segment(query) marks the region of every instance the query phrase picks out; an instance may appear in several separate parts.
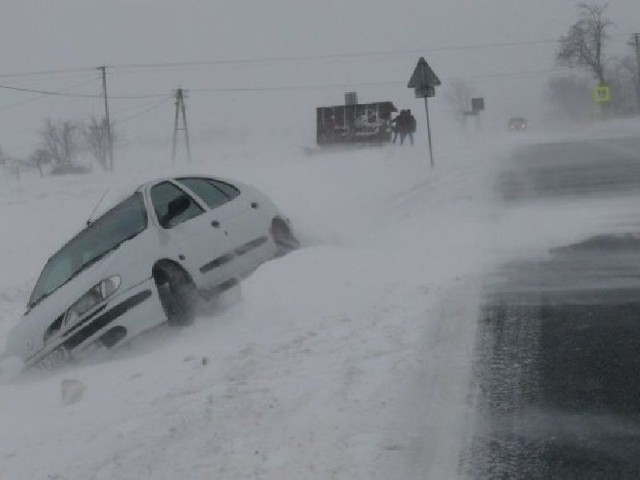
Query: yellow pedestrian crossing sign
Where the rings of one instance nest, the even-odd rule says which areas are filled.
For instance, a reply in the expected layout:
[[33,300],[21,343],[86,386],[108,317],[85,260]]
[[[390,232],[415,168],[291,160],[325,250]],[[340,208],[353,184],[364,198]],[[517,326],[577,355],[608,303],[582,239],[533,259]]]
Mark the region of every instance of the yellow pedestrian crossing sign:
[[611,90],[609,86],[604,84],[601,84],[594,88],[593,93],[593,98],[596,103],[605,103],[611,101]]

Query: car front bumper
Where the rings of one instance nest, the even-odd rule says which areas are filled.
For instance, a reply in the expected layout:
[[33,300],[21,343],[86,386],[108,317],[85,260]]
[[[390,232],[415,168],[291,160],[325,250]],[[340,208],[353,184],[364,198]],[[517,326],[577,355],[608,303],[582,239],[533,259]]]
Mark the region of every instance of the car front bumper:
[[111,348],[117,346],[140,333],[164,322],[166,317],[158,296],[156,285],[153,279],[148,279],[120,294],[94,309],[65,331],[46,342],[43,348],[23,359],[25,369],[41,363],[46,367],[53,367],[79,357],[94,344],[102,344],[106,334],[117,329],[122,333],[119,337],[117,343],[107,346]]

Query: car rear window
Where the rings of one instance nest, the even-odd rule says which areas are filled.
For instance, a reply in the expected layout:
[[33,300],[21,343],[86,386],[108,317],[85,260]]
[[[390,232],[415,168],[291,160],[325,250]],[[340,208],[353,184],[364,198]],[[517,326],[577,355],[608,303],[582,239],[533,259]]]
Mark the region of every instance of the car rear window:
[[178,181],[187,187],[205,202],[209,208],[215,208],[231,200],[235,195],[230,196],[222,189],[215,185],[211,179],[193,177],[191,178],[179,178]]

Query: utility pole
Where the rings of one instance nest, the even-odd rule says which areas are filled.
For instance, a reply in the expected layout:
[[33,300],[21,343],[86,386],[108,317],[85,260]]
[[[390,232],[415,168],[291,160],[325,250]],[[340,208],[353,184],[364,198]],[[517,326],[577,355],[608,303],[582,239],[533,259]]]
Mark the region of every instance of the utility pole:
[[637,81],[636,88],[638,106],[638,110],[640,114],[640,33],[636,33],[632,35],[632,36],[628,44],[635,48],[636,59],[638,68],[636,80]]
[[[175,92],[175,105],[176,105],[173,137],[172,156],[172,162],[175,162],[178,131],[183,129],[185,140],[185,147],[186,149],[188,162],[191,163],[191,157],[190,144],[187,124],[185,103],[184,102],[184,92],[182,88],[178,88]],[[182,127],[179,126],[180,115],[182,118]]]
[[104,101],[105,111],[105,119],[107,138],[107,148],[109,163],[109,170],[113,172],[114,171],[113,150],[113,139],[110,120],[109,113],[107,92],[106,75],[106,66],[97,67],[97,69],[101,71],[102,76],[103,90]]

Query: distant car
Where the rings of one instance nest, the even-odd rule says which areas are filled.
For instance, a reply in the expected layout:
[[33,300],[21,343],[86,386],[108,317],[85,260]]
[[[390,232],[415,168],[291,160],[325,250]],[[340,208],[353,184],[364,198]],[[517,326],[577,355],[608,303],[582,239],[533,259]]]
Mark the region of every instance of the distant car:
[[509,120],[508,125],[508,129],[511,131],[519,131],[526,130],[527,126],[527,122],[524,118],[520,117],[514,117]]
[[189,324],[194,319],[194,302],[202,298],[209,300],[231,288],[263,262],[297,248],[298,244],[288,220],[265,195],[243,183],[201,176],[183,176],[147,182],[81,231],[49,259],[39,277],[28,301],[26,312],[18,325],[9,333],[3,358],[18,357],[25,368],[38,364],[51,367],[101,348],[113,348],[141,333],[166,321],[175,325]]

